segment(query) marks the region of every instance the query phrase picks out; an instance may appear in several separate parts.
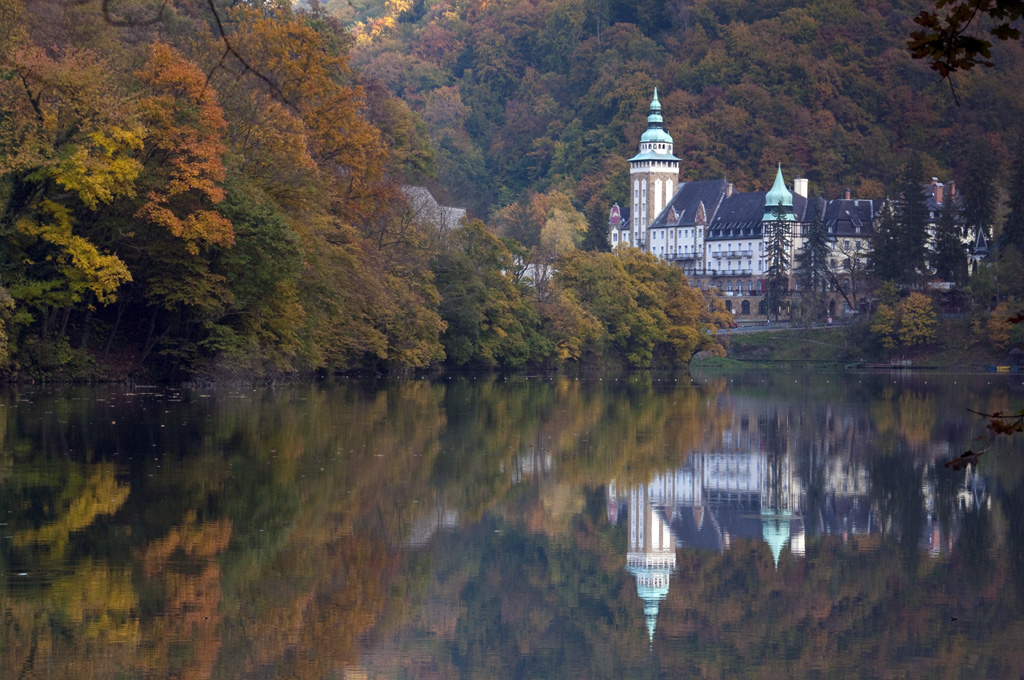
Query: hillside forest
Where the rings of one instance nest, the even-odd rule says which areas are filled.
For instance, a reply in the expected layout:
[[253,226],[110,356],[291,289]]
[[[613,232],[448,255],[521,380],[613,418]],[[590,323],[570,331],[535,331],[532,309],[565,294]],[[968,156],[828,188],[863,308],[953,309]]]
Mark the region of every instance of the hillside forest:
[[[1008,167],[1020,139],[1022,51],[1016,40],[994,46],[994,67],[956,74],[954,88],[907,51],[906,39],[926,2],[635,0],[314,2],[295,7],[267,2],[0,0],[0,314],[3,369],[9,377],[254,376],[320,371],[420,369],[435,366],[497,368],[593,363],[636,367],[686,364],[698,350],[720,351],[711,331],[728,323],[720,300],[689,287],[680,271],[638,252],[613,257],[602,237],[610,204],[625,199],[628,163],[645,124],[644,109],[657,85],[685,180],[726,177],[744,191],[766,188],[776,164],[810,180],[812,192],[835,198],[847,186],[859,197],[884,196],[913,153],[926,174],[985,189],[996,208],[991,225],[997,235],[1011,190]],[[426,185],[443,205],[467,207],[470,219],[454,230],[418,217],[402,188]]]

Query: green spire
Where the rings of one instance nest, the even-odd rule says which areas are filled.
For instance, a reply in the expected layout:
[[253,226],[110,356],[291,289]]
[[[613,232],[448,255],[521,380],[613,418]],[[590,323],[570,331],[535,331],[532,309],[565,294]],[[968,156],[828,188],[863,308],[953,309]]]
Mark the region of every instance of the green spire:
[[796,220],[793,208],[793,195],[786,186],[783,176],[780,163],[777,170],[777,174],[772,188],[766,193],[764,210],[763,221],[775,220],[779,217],[777,213],[780,206],[783,210],[782,219],[790,222]]
[[641,137],[641,143],[662,143],[671,145],[673,142],[672,138],[663,128],[662,108],[658,97],[657,88],[655,87],[653,98],[649,107],[648,124],[648,128]]

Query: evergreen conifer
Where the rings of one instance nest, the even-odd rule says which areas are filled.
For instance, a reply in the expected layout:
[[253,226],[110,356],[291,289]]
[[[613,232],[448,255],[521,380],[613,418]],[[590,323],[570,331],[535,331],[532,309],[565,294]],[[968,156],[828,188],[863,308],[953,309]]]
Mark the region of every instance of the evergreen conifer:
[[966,282],[968,254],[966,246],[961,236],[963,231],[957,219],[957,212],[950,201],[946,201],[940,212],[934,235],[934,248],[932,261],[937,277],[942,281],[953,283],[958,286],[962,286]]
[[780,311],[786,296],[788,287],[789,253],[791,224],[783,218],[787,210],[781,203],[773,211],[774,219],[765,222],[764,227],[767,232],[767,242],[766,257],[768,262],[765,300],[767,308],[767,314],[772,315],[778,320]]

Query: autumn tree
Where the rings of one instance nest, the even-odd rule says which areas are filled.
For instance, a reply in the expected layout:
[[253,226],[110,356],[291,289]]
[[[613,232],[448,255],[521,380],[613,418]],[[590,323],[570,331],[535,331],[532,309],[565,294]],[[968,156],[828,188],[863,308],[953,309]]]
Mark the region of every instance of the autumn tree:
[[1006,303],[999,303],[984,323],[984,341],[989,342],[996,347],[1005,350],[1010,346],[1010,338],[1015,325],[1009,320],[1014,314]]
[[[1020,39],[1021,33],[1016,23],[1024,14],[1024,2],[1017,0],[936,0],[935,7],[942,12],[925,9],[913,19],[921,28],[910,34],[908,45],[914,58],[927,60],[931,68],[945,78],[959,71],[969,70],[978,65],[989,67],[993,66],[991,50],[993,46],[992,39],[1002,41]],[[992,38],[982,37],[986,33]],[[977,28],[983,24],[983,31]]]
[[136,156],[142,146],[142,129],[134,102],[118,84],[110,62],[89,50],[55,50],[53,54],[32,45],[20,45],[4,56],[8,77],[0,81],[0,94],[8,112],[0,123],[0,178],[6,191],[0,222],[5,241],[4,282],[16,305],[12,321],[19,326],[41,321],[40,334],[45,338],[54,328],[62,336],[72,311],[79,305],[112,302],[121,285],[133,278],[124,261],[111,251],[111,235],[98,217],[110,204],[134,197],[141,167]]
[[893,303],[892,298],[880,304],[872,318],[870,328],[871,332],[885,349],[891,351],[899,348],[908,349],[936,340],[937,318],[932,299],[920,292],[914,292],[897,303]]
[[931,297],[919,292],[913,292],[901,302],[899,314],[900,323],[899,332],[899,339],[902,346],[908,348],[932,342],[936,339],[937,317]]
[[222,184],[225,178],[223,156],[226,150],[223,135],[226,125],[221,108],[202,71],[170,46],[157,42],[150,47],[149,59],[138,75],[150,92],[141,102],[142,116],[147,128],[145,143],[147,171],[144,179],[145,199],[137,214],[142,219],[165,229],[183,242],[190,253],[198,254],[201,247],[209,245],[230,246],[234,240],[231,222],[212,207],[225,198]]
[[516,367],[545,358],[544,344],[537,331],[539,320],[535,309],[526,304],[512,274],[512,256],[499,239],[487,232],[480,220],[472,220],[452,235],[451,247],[438,256],[433,266],[441,299],[440,314],[446,325],[443,337],[447,362],[455,366],[473,365],[486,368]]
[[630,367],[647,367],[655,360],[671,365],[686,365],[696,352],[718,345],[713,335],[721,321],[708,308],[701,293],[690,287],[680,269],[635,249],[626,249],[618,253],[589,253],[576,251],[561,260],[555,282],[569,293],[587,315],[597,321],[602,332],[594,348],[606,359],[623,362]]

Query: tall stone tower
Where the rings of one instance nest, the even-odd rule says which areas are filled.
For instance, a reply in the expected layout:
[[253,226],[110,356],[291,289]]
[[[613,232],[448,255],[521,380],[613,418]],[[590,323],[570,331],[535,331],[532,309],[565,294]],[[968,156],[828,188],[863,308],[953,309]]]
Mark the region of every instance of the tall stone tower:
[[631,245],[647,250],[649,246],[647,235],[647,227],[670,201],[678,185],[680,159],[673,155],[673,138],[664,130],[660,103],[655,89],[648,116],[648,128],[641,137],[639,153],[629,160],[632,193],[631,206]]

